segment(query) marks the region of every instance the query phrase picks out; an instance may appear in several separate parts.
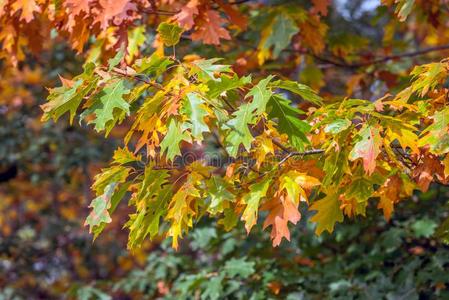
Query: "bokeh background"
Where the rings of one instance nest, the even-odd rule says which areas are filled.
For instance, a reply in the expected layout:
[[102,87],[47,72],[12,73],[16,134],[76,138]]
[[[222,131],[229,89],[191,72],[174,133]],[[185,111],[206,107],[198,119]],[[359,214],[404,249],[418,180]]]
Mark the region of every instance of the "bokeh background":
[[[4,69],[0,77],[0,299],[214,299],[224,298],[237,299],[449,299],[449,248],[438,239],[437,228],[448,216],[448,188],[436,185],[424,194],[417,194],[410,200],[399,204],[393,217],[388,224],[375,208],[368,209],[367,218],[350,220],[338,225],[333,235],[314,236],[314,225],[306,221],[309,216],[305,212],[301,222],[292,231],[292,241],[273,249],[268,233],[256,228],[248,237],[241,226],[227,233],[211,220],[203,220],[183,242],[177,253],[164,241],[149,242],[135,252],[126,251],[127,232],[121,228],[129,213],[123,201],[112,222],[94,243],[84,224],[92,194],[90,188],[93,176],[108,162],[122,135],[119,128],[106,139],[81,124],[42,122],[40,104],[45,103],[46,88],[56,86],[59,74],[67,78],[80,72],[82,61],[63,41],[47,46],[41,58],[29,57],[25,66],[15,69]],[[371,22],[379,13],[377,0],[361,1],[336,1],[330,18],[335,27],[335,40],[341,39],[340,33],[352,42],[349,54],[368,46],[366,40],[381,41],[384,22]],[[375,98],[385,93],[387,85],[378,78],[362,79],[348,70],[336,72],[325,63],[313,63],[309,61],[285,72],[325,93],[353,93],[361,97]],[[382,71],[387,81],[394,77],[419,61],[403,61],[394,68]],[[202,50],[205,56],[213,50],[207,47]],[[278,70],[280,66],[272,65],[272,69]]]

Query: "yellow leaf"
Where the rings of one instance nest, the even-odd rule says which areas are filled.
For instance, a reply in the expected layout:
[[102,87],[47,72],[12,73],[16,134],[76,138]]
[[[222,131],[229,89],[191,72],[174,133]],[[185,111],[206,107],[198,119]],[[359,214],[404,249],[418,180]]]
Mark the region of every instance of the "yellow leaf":
[[343,214],[340,208],[339,191],[336,187],[333,192],[328,193],[324,198],[319,200],[315,202],[310,206],[309,210],[314,210],[318,212],[309,220],[318,224],[315,231],[317,235],[321,235],[322,232],[326,230],[331,233],[333,230],[336,222],[342,222],[344,218]]

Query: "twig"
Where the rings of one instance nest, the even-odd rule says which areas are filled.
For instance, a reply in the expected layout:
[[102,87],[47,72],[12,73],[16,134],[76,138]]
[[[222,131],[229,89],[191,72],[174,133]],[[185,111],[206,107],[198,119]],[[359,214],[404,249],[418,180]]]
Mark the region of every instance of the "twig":
[[325,150],[323,149],[310,149],[312,150],[308,150],[301,152],[290,152],[291,156],[306,156],[310,155],[321,154],[325,152]]
[[238,5],[253,1],[255,0],[235,0],[237,1],[232,1],[228,2],[228,4],[233,5]]
[[277,140],[273,138],[272,141],[273,145],[274,144],[286,153],[290,153],[291,151],[286,147],[278,141]]
[[168,16],[172,16],[180,12],[178,11],[168,11],[162,10],[146,9],[141,11],[148,14],[161,15]]
[[134,79],[141,82],[145,83],[154,87],[160,90],[165,91],[164,87],[160,84],[156,82],[144,79],[145,78],[139,77],[142,75],[138,74],[130,74],[123,70],[118,68],[113,68],[112,71],[113,72],[119,75],[129,78]]

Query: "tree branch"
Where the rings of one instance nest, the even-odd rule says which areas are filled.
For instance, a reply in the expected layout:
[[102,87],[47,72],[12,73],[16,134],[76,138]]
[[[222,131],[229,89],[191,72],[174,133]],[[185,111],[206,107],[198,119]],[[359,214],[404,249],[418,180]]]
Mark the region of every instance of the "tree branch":
[[307,54],[322,62],[328,63],[338,67],[354,69],[367,66],[380,64],[385,63],[391,60],[399,60],[405,58],[414,57],[424,55],[433,52],[449,50],[449,45],[440,45],[442,46],[437,46],[415,51],[385,56],[366,61],[361,61],[354,63],[349,63],[342,61],[336,61],[332,59],[319,56],[308,52],[304,53]]

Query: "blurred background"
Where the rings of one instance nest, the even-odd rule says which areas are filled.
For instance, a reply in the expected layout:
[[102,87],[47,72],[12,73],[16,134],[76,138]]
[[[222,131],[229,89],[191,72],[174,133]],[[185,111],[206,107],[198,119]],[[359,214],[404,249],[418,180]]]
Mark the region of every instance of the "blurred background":
[[[305,208],[302,220],[292,231],[292,241],[273,249],[268,233],[256,228],[248,237],[241,225],[228,233],[211,220],[204,220],[184,240],[178,253],[172,250],[167,242],[159,241],[145,244],[140,250],[133,252],[126,250],[127,232],[122,227],[128,213],[126,202],[122,203],[104,232],[94,243],[84,224],[92,194],[90,188],[93,176],[109,161],[123,134],[119,129],[106,139],[86,126],[65,122],[41,122],[40,104],[44,103],[47,92],[45,88],[57,86],[58,76],[70,77],[81,72],[82,59],[63,43],[53,41],[39,59],[32,57],[19,69],[3,69],[0,78],[0,299],[222,299],[445,299],[449,299],[449,249],[437,237],[437,226],[447,218],[449,189],[435,185],[428,193],[415,195],[410,201],[400,202],[391,221],[387,223],[375,207],[368,209],[368,218],[348,220],[338,225],[333,235],[315,236]],[[369,75],[363,78],[350,69],[338,70],[319,60],[296,60],[293,66],[267,63],[264,68],[307,83],[323,93],[346,94],[373,99],[385,93],[391,80],[403,80],[402,75],[414,64],[432,60],[423,58],[404,61],[368,71]],[[356,53],[376,47],[382,39],[383,28],[387,22],[377,0],[361,1],[335,1],[329,20],[333,29],[328,38],[329,43],[339,47],[338,41],[350,41],[350,46],[345,46],[344,56],[349,60]],[[205,56],[218,55],[212,46],[194,50]],[[407,49],[407,41],[399,34],[392,45]],[[239,52],[229,51],[229,60],[235,61]],[[289,61],[288,55],[280,58]]]
[[[69,127],[67,122],[44,123],[39,120],[41,113],[38,104],[42,103],[46,93],[43,85],[52,85],[58,74],[77,73],[80,64],[70,51],[57,51],[47,68],[24,69],[2,78],[0,123],[0,299],[139,299],[174,298],[217,299],[225,297],[236,299],[263,299],[272,298],[289,299],[358,298],[367,299],[368,295],[376,299],[443,299],[448,296],[448,279],[449,249],[434,238],[437,225],[447,217],[447,200],[449,189],[437,185],[427,193],[416,195],[412,200],[400,203],[391,221],[387,223],[375,207],[366,210],[371,213],[366,219],[347,220],[344,224],[339,224],[334,235],[315,236],[306,212],[300,224],[294,228],[291,243],[283,242],[279,248],[272,248],[268,233],[257,230],[247,237],[242,225],[230,232],[225,232],[211,220],[202,222],[183,242],[181,249],[177,253],[165,242],[148,243],[139,251],[131,253],[126,250],[127,231],[120,229],[128,213],[125,202],[118,211],[113,222],[94,243],[83,224],[91,196],[90,186],[92,177],[107,163],[119,141],[112,136],[106,139],[77,124]],[[42,84],[42,74],[52,74]]]

